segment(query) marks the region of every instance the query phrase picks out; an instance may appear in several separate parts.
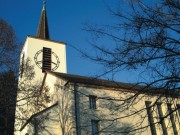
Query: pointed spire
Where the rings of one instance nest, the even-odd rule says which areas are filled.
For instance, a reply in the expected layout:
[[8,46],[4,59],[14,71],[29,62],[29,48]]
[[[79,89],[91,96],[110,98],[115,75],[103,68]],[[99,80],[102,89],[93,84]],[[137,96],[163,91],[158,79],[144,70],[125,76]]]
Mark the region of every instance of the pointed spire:
[[43,9],[41,10],[45,10],[46,8],[46,2],[47,1],[43,0]]
[[46,2],[47,1],[43,0],[43,6],[41,15],[40,19],[37,33],[37,37],[43,39],[49,39],[49,34],[48,23],[46,13]]

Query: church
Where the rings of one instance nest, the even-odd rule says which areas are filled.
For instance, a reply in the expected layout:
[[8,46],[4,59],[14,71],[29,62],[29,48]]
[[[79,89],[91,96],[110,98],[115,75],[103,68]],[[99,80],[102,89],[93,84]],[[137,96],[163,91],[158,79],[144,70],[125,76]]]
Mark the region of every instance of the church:
[[[170,93],[164,96],[162,91],[155,91],[154,88],[150,88],[146,89],[146,87],[127,83],[117,82],[83,76],[68,74],[67,72],[66,59],[66,44],[62,42],[53,41],[50,39],[45,4],[44,2],[38,28],[37,36],[27,36],[20,54],[21,59],[20,62],[21,64],[19,80],[19,87],[25,88],[18,92],[16,110],[15,135],[139,135],[137,134],[146,135],[180,135],[180,96],[174,96]],[[31,89],[35,93],[33,97],[29,96],[32,94],[30,90],[31,84],[27,80],[28,77],[32,83],[39,83]],[[33,66],[33,70],[31,73],[32,66],[27,66],[27,61],[30,61]],[[30,98],[34,98],[33,103],[35,104],[31,104]],[[23,96],[28,93],[29,94],[28,97]],[[27,90],[26,93],[22,90]]]

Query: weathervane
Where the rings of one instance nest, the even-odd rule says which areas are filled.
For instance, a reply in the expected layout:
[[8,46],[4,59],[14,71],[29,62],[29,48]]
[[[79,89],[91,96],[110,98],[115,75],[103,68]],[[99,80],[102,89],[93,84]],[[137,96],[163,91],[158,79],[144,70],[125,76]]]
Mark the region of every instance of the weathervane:
[[46,4],[46,0],[43,0],[43,8],[45,11]]

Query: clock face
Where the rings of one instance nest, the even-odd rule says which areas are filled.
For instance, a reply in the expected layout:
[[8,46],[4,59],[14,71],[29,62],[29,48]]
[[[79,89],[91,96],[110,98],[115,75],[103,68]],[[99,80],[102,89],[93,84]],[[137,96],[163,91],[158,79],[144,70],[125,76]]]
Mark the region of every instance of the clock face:
[[[50,56],[51,54],[51,61],[50,59],[49,64],[51,64],[51,71],[54,71],[59,67],[60,63],[59,59],[57,55],[58,54],[56,54],[53,52],[51,52]],[[40,50],[35,54],[34,59],[35,62],[37,66],[41,69],[42,69],[43,65],[43,56],[44,58],[43,54],[43,50],[44,49]],[[45,59],[47,59],[46,57]]]

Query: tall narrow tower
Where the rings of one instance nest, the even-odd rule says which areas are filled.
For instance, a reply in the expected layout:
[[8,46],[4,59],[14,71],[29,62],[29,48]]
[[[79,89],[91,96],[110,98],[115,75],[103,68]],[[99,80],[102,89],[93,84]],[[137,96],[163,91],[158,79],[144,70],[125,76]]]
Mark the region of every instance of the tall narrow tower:
[[40,19],[37,33],[37,38],[46,39],[50,39],[48,25],[47,17],[46,12],[46,4],[44,0],[43,5],[43,7]]
[[[66,65],[66,47],[65,43],[56,41],[50,40],[49,35],[48,23],[47,19],[45,3],[44,1],[38,28],[36,36],[27,36],[27,37],[24,44],[20,54],[20,58],[21,67],[18,88],[19,86],[19,91],[17,95],[16,112],[15,133],[13,134],[18,135],[20,134],[20,128],[32,114],[37,113],[40,109],[38,108],[39,102],[38,100],[42,94],[39,89],[39,85],[34,87],[32,87],[32,85],[39,81],[42,83],[43,78],[46,71],[50,71],[66,73],[67,72]],[[28,70],[27,66],[26,62],[29,58],[31,67],[35,67],[34,68],[35,77],[30,78],[30,82],[27,78],[27,74],[25,74],[29,69]],[[33,100],[33,104],[31,104],[32,98]],[[48,104],[44,106],[47,106],[51,103],[46,103]],[[30,72],[28,75],[30,76]],[[33,99],[35,96],[35,100]],[[44,100],[43,98],[42,103]]]
[[[31,36],[27,36],[27,37],[21,52],[21,65],[23,65],[25,60],[27,59],[27,58],[31,60],[31,64],[36,66],[34,67],[36,79],[40,79],[43,77],[43,73],[47,70],[52,71],[65,73],[67,72],[66,65],[66,47],[65,43],[51,40],[50,39],[49,33],[47,16],[46,11],[46,6],[44,1],[39,23],[36,37]],[[23,72],[21,76],[22,78],[23,76]]]

